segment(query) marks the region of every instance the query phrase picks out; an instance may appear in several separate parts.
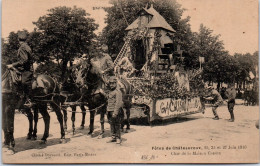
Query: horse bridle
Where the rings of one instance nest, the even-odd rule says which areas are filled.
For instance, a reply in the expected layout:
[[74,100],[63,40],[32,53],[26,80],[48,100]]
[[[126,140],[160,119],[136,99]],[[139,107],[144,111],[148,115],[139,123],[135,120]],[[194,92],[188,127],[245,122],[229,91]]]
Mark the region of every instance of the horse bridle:
[[[97,80],[96,82],[92,83],[91,83],[87,81],[86,80],[87,74],[85,74],[83,77],[81,73],[81,78],[82,78],[84,83],[82,84],[84,85],[80,85],[80,87],[79,86],[76,82],[77,82],[73,76],[72,75],[73,81],[74,83],[75,81],[75,83],[78,88],[84,88],[84,87],[87,88],[87,85],[97,85],[99,81]],[[88,73],[90,69],[90,59],[89,57],[86,61],[88,65],[87,64],[87,68],[83,71],[85,72],[83,73]],[[82,69],[82,64],[81,67]],[[79,69],[78,72],[80,71]]]

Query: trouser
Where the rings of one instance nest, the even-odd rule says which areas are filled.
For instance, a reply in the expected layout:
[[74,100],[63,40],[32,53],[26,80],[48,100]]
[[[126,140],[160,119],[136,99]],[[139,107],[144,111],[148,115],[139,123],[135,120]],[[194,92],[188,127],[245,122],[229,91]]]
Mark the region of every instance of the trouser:
[[22,86],[24,94],[24,97],[27,98],[31,98],[32,84],[33,73],[30,71],[26,71],[22,73]]
[[218,118],[219,118],[219,117],[216,110],[217,110],[218,106],[213,106],[212,109],[212,111],[215,117]]
[[235,100],[231,100],[229,101],[228,102],[228,109],[230,113],[230,117],[232,117],[229,119],[234,120],[234,113],[233,112],[235,104]]
[[200,99],[202,107],[203,112],[205,109],[205,99],[202,95],[200,98]]
[[118,117],[113,118],[113,116],[112,118],[113,112],[107,112],[107,116],[110,126],[112,138],[117,138],[121,139],[121,134],[120,129],[122,120],[124,115],[123,112],[122,108],[120,108],[120,110],[117,116]]
[[217,110],[218,106],[220,106],[221,105],[223,101],[217,101],[213,104],[212,111],[213,113],[216,118],[220,118],[219,117],[216,110]]

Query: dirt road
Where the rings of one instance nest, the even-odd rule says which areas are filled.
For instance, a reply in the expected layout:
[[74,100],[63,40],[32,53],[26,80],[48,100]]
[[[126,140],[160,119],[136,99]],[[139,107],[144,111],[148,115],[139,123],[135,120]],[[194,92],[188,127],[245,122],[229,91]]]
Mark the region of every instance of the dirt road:
[[99,116],[96,116],[95,131],[93,138],[87,137],[89,118],[89,113],[87,113],[85,129],[81,130],[79,129],[81,118],[81,114],[77,114],[76,133],[73,137],[71,130],[70,114],[68,119],[68,132],[66,136],[66,144],[59,144],[60,132],[59,125],[54,112],[50,113],[51,117],[50,136],[46,145],[40,145],[39,142],[43,132],[43,120],[39,119],[38,136],[38,140],[34,141],[25,139],[28,129],[28,122],[25,116],[21,114],[16,114],[15,119],[15,130],[16,152],[14,155],[8,155],[3,152],[2,159],[4,163],[98,163],[106,162],[107,163],[113,162],[134,163],[186,163],[206,163],[255,162],[259,162],[259,130],[256,129],[255,123],[259,118],[259,111],[257,106],[253,106],[235,105],[235,122],[228,122],[229,114],[226,106],[224,105],[217,110],[221,120],[212,120],[213,115],[210,107],[207,108],[205,114],[195,114],[182,118],[176,119],[153,126],[137,125],[131,125],[131,129],[129,133],[122,133],[122,144],[106,143],[109,138],[109,124],[105,123],[105,138],[101,139],[96,139],[100,131]]

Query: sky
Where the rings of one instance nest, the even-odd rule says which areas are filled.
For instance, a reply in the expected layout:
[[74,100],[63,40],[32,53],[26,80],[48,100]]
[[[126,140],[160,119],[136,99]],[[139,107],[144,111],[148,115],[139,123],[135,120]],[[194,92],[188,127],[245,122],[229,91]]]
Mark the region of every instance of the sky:
[[[223,40],[225,48],[230,54],[239,53],[253,53],[258,50],[258,0],[176,0],[187,10],[183,13],[183,17],[189,16],[191,17],[190,22],[192,31],[197,32],[201,23],[202,23],[207,27],[213,30],[213,34],[221,34],[220,40]],[[99,24],[99,28],[96,32],[100,32],[105,26],[104,19],[106,16],[106,12],[102,9],[95,9],[98,7],[106,7],[110,6],[108,2],[110,0],[2,0],[2,37],[6,38],[10,32],[25,29],[32,31],[35,26],[31,23],[36,20],[41,16],[47,14],[47,9],[59,6],[67,6],[71,7],[76,6],[84,9],[95,19],[97,24]]]
[[258,26],[258,0],[177,0],[186,10],[183,15],[191,17],[190,22],[192,31],[198,31],[201,23],[202,23],[207,27],[213,30],[213,34],[219,34],[221,35],[220,39],[223,40],[226,49],[232,54],[236,52],[239,53],[252,53],[258,50],[258,36],[259,31]]

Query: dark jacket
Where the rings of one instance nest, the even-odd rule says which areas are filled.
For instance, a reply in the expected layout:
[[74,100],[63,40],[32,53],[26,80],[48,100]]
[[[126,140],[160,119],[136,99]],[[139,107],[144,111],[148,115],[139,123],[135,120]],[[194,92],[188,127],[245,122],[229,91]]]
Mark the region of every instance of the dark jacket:
[[16,68],[21,72],[31,71],[32,73],[33,69],[32,54],[31,48],[28,45],[28,44],[24,42],[25,43],[22,43],[18,50],[17,56],[19,60],[16,62],[12,64],[15,68]]
[[228,102],[234,102],[236,97],[236,92],[235,88],[228,88],[225,93],[226,97],[228,98]]

